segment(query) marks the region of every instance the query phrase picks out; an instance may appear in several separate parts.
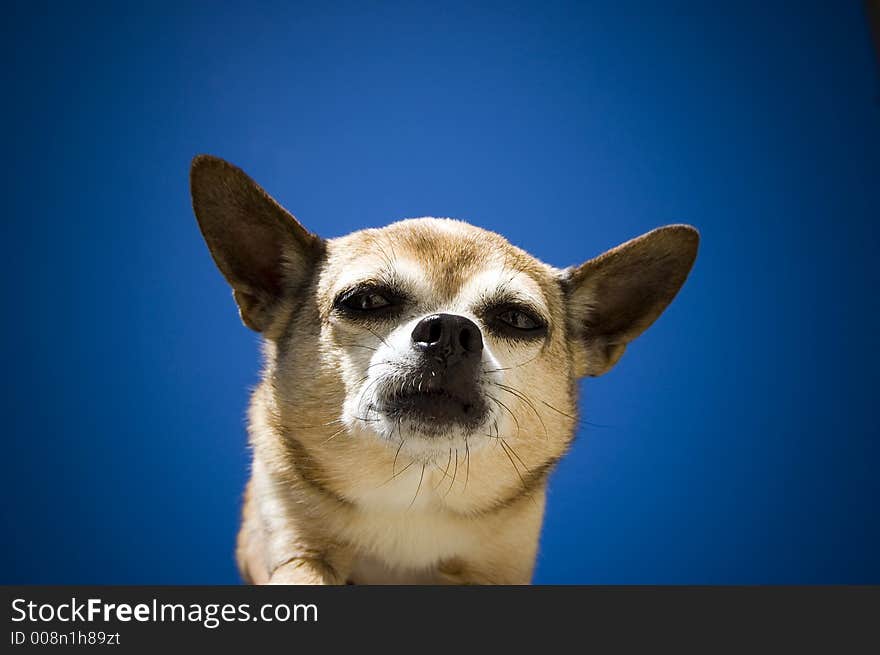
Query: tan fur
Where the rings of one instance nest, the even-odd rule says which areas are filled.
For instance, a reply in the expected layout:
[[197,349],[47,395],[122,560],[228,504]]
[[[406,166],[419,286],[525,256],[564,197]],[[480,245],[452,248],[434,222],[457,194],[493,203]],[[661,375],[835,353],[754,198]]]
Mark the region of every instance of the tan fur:
[[[561,270],[540,262],[495,234],[458,221],[431,218],[408,220],[324,242],[309,234],[239,170],[216,158],[200,157],[193,162],[193,205],[214,257],[235,291],[245,322],[265,337],[263,378],[250,400],[249,431],[254,466],[246,492],[237,552],[241,575],[251,583],[396,583],[527,584],[531,580],[544,508],[547,476],[569,445],[577,424],[576,381],[580,375],[604,373],[619,357],[623,347],[657,317],[684,281],[696,251],[696,231],[682,226],[666,228],[573,270]],[[364,416],[362,401],[410,329],[408,322],[441,310],[473,318],[483,331],[485,389],[493,397],[491,419],[480,431],[425,439]],[[415,300],[396,324],[372,330],[346,320],[333,311],[334,297],[352,283],[391,277]],[[480,322],[480,307],[500,294],[512,294],[547,317],[547,335],[537,342],[521,343],[494,337]],[[242,233],[227,226],[240,223],[244,206],[257,233],[241,255]],[[234,268],[236,262],[259,261],[268,258],[259,275]]]

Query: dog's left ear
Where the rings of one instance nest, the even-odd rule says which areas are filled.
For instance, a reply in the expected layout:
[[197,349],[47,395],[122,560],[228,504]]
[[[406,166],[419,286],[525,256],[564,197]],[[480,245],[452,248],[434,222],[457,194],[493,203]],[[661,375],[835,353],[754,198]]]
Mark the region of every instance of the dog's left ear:
[[577,376],[598,376],[610,370],[621,357],[627,345],[649,327],[672,301],[687,277],[695,260],[700,236],[696,229],[687,225],[668,225],[654,230],[614,248],[566,273],[563,284],[566,290],[568,329],[573,341]]

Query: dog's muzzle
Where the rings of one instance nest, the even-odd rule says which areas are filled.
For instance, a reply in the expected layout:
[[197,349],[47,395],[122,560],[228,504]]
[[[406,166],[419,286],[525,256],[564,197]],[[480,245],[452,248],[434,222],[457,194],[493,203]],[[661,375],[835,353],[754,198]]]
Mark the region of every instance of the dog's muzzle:
[[464,316],[449,314],[435,314],[423,318],[415,327],[411,336],[413,354],[412,363],[402,382],[392,385],[382,394],[381,409],[388,417],[415,420],[429,433],[441,432],[451,424],[470,429],[484,422],[488,410],[480,385],[483,344],[481,331],[475,323]]

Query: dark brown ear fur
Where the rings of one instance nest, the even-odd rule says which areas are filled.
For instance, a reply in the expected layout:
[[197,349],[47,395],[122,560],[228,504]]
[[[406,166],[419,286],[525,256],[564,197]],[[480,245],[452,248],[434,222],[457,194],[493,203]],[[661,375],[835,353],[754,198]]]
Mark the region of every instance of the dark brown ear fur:
[[286,286],[293,286],[305,279],[318,261],[323,245],[321,239],[309,232],[291,215],[240,169],[219,158],[200,154],[192,160],[190,179],[193,208],[201,230],[215,263],[231,286],[244,324],[259,332],[268,328],[272,313]]
[[699,240],[698,230],[686,225],[668,225],[654,230],[614,248],[568,272],[565,282],[567,291],[569,332],[576,341],[576,368],[578,375],[598,376],[610,370],[622,355],[627,345],[651,325],[671,302],[688,276],[696,256]]

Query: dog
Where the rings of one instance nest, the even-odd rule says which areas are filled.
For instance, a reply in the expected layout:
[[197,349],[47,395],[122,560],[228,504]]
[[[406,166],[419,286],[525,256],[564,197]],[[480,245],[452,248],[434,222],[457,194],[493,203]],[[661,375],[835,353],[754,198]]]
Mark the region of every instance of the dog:
[[699,233],[689,225],[667,225],[644,234],[576,267],[561,269],[543,263],[495,233],[453,219],[415,218],[326,240],[311,233],[239,168],[214,156],[200,155],[193,160],[190,175],[193,210],[214,262],[231,286],[243,323],[263,337],[264,369],[249,406],[249,440],[253,453],[252,472],[246,488],[236,555],[243,581],[254,584],[530,584],[536,559],[549,474],[569,447],[578,424],[577,380],[605,373],[617,363],[629,343],[651,325],[675,297],[691,270],[698,249]]

